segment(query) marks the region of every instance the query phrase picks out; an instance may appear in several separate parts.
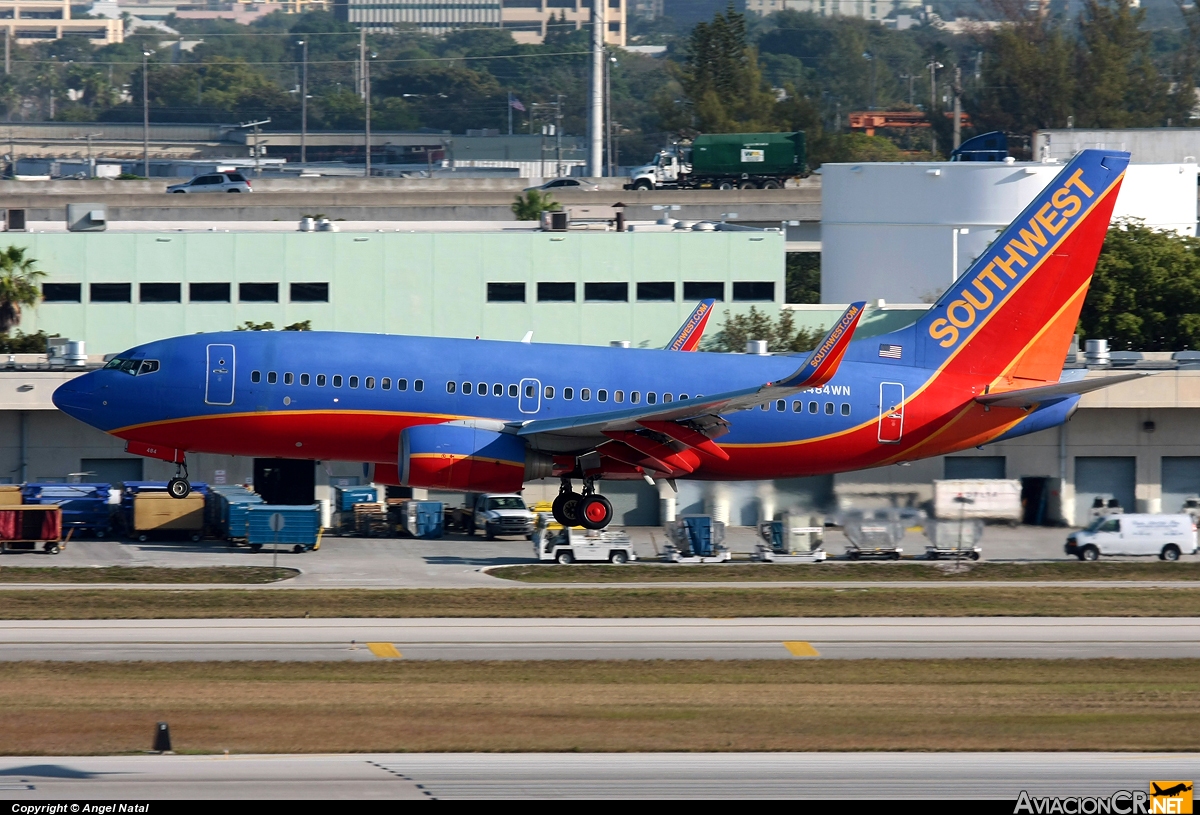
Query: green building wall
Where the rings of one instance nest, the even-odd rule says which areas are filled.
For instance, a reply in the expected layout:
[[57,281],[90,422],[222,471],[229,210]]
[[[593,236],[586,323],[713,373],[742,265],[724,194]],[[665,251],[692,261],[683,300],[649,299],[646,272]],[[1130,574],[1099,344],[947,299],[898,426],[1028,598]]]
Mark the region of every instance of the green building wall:
[[[784,237],[778,232],[647,232],[335,233],[165,232],[153,233],[35,233],[9,236],[9,243],[24,246],[47,274],[46,283],[82,283],[82,303],[46,302],[24,313],[20,328],[85,340],[89,354],[114,353],[138,344],[174,335],[231,329],[247,321],[281,326],[310,319],[313,329],[517,340],[533,329],[535,341],[594,345],[622,339],[650,347],[664,346],[696,303],[684,299],[684,282],[723,282],[725,297],[708,329],[718,331],[724,308],[739,314],[756,305],[776,313],[785,299]],[[585,282],[628,282],[630,302],[584,302]],[[188,283],[229,282],[233,303],[188,303]],[[139,303],[139,283],[181,282],[182,303]],[[280,303],[238,303],[238,283],[279,283]],[[91,283],[132,283],[132,303],[90,303]],[[576,282],[576,303],[537,303],[537,282]],[[289,283],[328,282],[329,303],[289,303]],[[487,302],[488,282],[526,282],[526,302]],[[674,302],[637,302],[637,282],[675,282]],[[774,300],[732,302],[734,282],[773,283]]]

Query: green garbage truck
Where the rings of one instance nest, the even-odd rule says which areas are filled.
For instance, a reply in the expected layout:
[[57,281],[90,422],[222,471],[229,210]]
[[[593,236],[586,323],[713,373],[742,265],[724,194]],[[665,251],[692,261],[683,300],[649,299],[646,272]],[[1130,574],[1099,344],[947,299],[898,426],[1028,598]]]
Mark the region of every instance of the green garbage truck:
[[805,134],[799,131],[790,133],[749,133],[700,135],[690,144],[677,144],[660,151],[650,163],[633,169],[625,189],[636,190],[716,188],[721,189],[779,189],[787,179],[807,176]]

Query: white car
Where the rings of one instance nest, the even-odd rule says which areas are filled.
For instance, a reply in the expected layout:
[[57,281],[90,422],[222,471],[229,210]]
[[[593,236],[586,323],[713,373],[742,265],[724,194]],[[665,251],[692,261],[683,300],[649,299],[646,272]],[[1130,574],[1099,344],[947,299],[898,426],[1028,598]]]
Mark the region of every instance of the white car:
[[564,177],[550,180],[539,186],[530,187],[525,189],[526,192],[533,190],[544,191],[597,191],[600,187],[593,183],[574,178],[569,178]]
[[170,193],[208,193],[212,192],[241,193],[247,193],[252,192],[250,181],[241,173],[236,171],[221,171],[198,176],[185,183],[169,186],[166,191]]
[[1119,514],[1095,519],[1089,527],[1068,536],[1065,548],[1066,554],[1077,556],[1080,560],[1095,561],[1102,555],[1156,555],[1165,561],[1177,561],[1182,554],[1194,554],[1197,550],[1197,528],[1191,515]]

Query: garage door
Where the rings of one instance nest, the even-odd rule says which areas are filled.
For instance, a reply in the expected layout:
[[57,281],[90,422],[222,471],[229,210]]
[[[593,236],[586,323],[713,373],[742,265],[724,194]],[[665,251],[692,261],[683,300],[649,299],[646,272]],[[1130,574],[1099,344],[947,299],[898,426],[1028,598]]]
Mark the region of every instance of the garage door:
[[1200,457],[1163,457],[1162,462],[1162,512],[1167,513],[1176,513],[1180,511],[1186,498],[1200,496]]
[[126,458],[112,459],[81,459],[81,472],[86,473],[82,477],[83,482],[104,483],[115,484],[127,481],[143,481],[143,469],[144,459],[139,458],[133,459]]
[[601,483],[600,491],[613,504],[614,512],[613,524],[627,526],[657,526],[659,522],[659,498],[657,489],[640,480],[636,482],[605,481]]
[[1126,512],[1135,512],[1136,459],[1132,457],[1075,457],[1076,523],[1082,525],[1088,523],[1089,511],[1097,497],[1107,501],[1115,497]]
[[949,479],[1006,479],[1006,456],[947,456],[944,460],[944,478]]

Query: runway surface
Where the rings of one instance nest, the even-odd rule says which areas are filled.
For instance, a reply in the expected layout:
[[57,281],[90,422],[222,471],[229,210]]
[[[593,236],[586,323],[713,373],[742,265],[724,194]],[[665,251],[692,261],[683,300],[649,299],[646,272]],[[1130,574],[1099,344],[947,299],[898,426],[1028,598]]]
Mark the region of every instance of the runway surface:
[[224,619],[35,621],[13,622],[0,631],[0,660],[122,661],[235,660],[317,661],[395,659],[445,660],[644,659],[945,658],[1200,658],[1200,618],[1011,618],[821,618],[655,619]]
[[136,800],[141,799],[305,799],[622,798],[1014,799],[1025,789],[1032,796],[1106,796],[1118,790],[1146,791],[1152,779],[1193,779],[1200,754],[1061,753],[819,753],[623,754],[434,754],[76,757],[64,758],[0,758],[0,797],[12,801],[46,799]]

